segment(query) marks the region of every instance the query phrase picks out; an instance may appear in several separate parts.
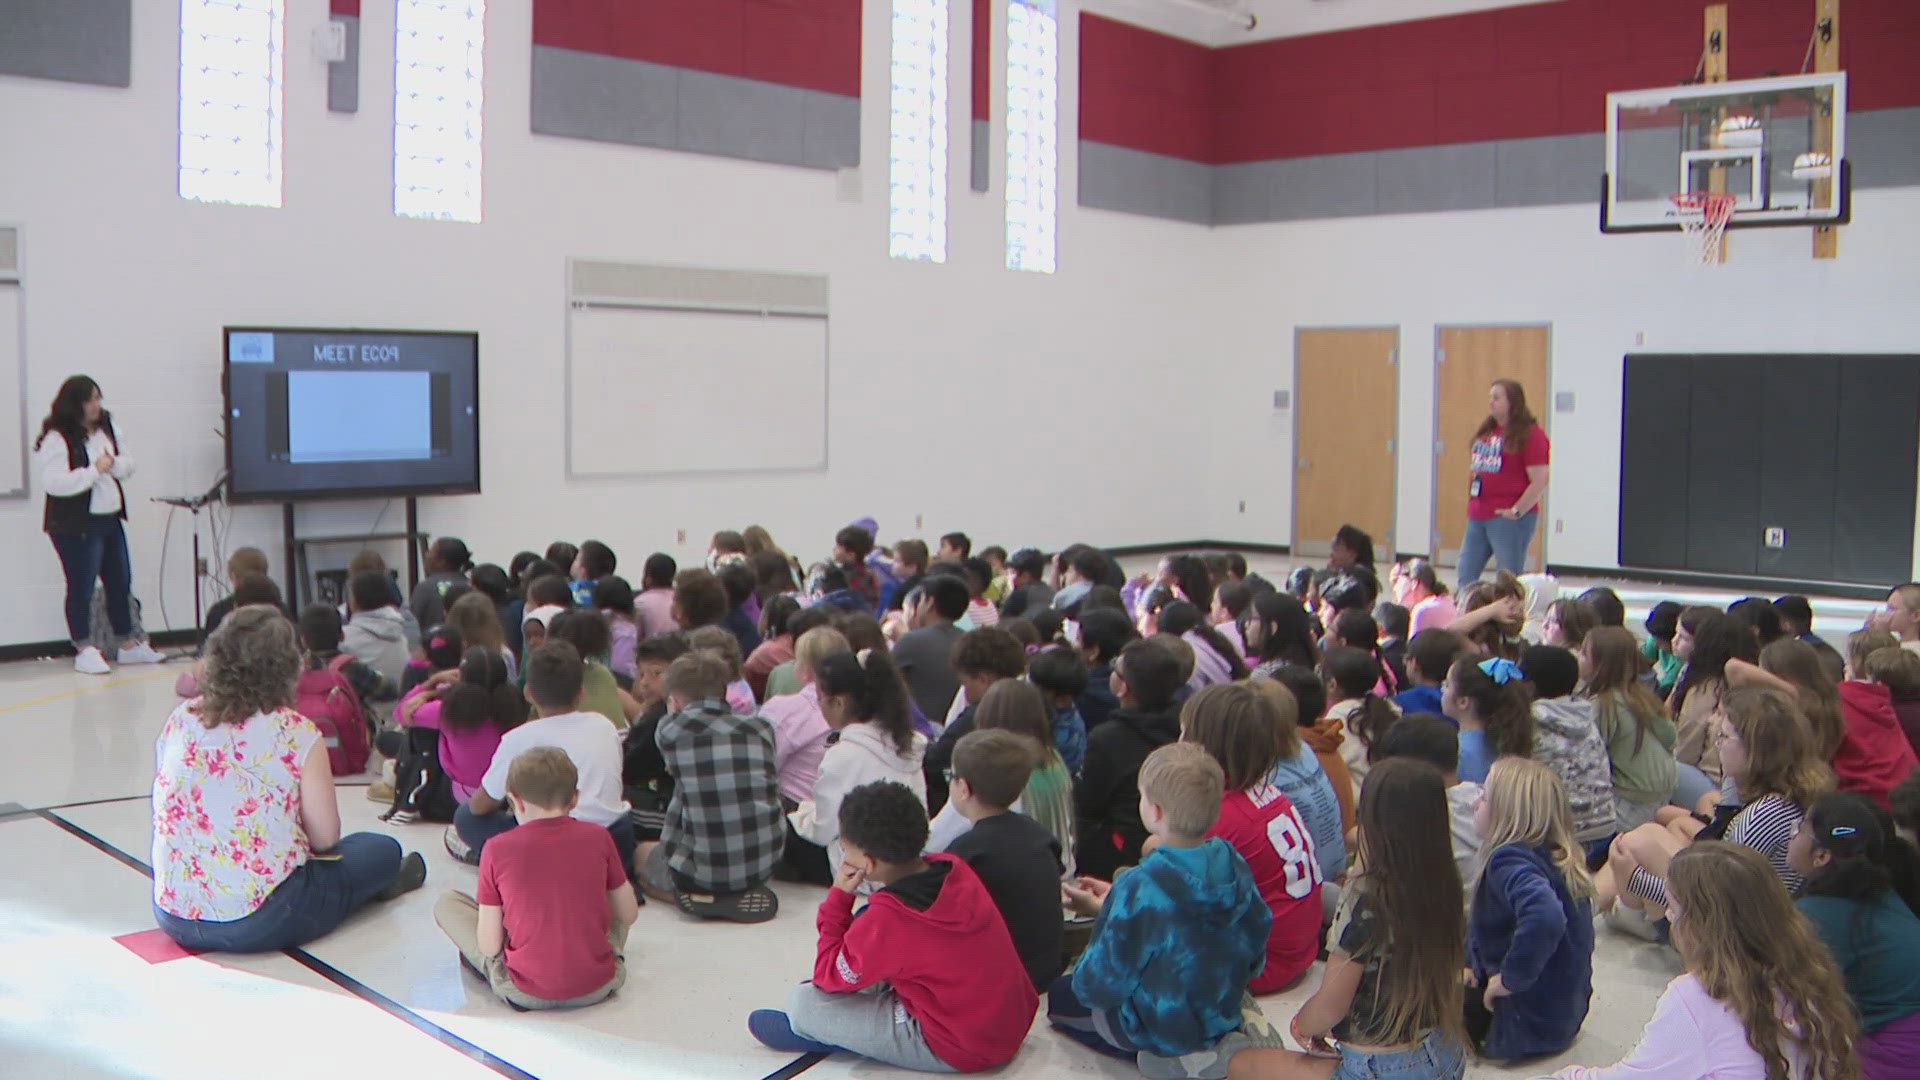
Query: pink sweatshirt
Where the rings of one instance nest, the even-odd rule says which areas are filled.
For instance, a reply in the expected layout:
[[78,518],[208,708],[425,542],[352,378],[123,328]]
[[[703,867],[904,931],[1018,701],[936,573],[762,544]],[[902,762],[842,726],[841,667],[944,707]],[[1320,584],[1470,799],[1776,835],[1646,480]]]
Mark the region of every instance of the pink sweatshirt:
[[[1570,1066],[1553,1075],[1558,1080],[1765,1080],[1766,1069],[1759,1055],[1749,1046],[1743,1024],[1725,1005],[1709,996],[1690,972],[1673,980],[1661,996],[1638,1044],[1620,1063],[1606,1067]],[[1802,1077],[1806,1066],[1798,1043],[1783,1048],[1791,1076]]]
[[820,710],[817,687],[810,683],[797,693],[774,697],[760,707],[760,713],[772,727],[776,741],[776,760],[780,795],[796,804],[812,799],[830,730]]

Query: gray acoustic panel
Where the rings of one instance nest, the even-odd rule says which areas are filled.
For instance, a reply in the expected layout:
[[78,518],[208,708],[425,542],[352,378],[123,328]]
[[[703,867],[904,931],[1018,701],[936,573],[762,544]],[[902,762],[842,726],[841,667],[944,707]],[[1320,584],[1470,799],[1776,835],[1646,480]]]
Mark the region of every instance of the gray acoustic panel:
[[352,113],[358,112],[361,50],[359,16],[332,14],[331,21],[344,27],[346,52],[344,60],[329,63],[327,74],[327,105],[329,112]]
[[1212,170],[1212,222],[1216,225],[1261,223],[1274,220],[1272,170],[1268,162],[1215,166]]
[[1210,166],[1156,154],[1084,140],[1079,145],[1079,205],[1199,224],[1211,224],[1212,183]]
[[1266,163],[1272,194],[1273,220],[1294,220],[1363,215],[1378,213],[1374,156],[1371,152],[1298,158]]
[[131,60],[131,0],[0,0],[0,73],[116,87],[130,86]]
[[1490,145],[1496,159],[1494,206],[1517,207],[1574,203],[1598,199],[1599,179],[1605,167],[1604,134],[1587,134],[1504,140]]
[[821,169],[838,169],[859,163],[859,99],[847,96],[548,46],[533,47],[531,129],[537,133],[678,150]]
[[974,118],[971,123],[971,155],[970,164],[971,172],[970,185],[972,191],[984,193],[989,190],[990,183],[991,125],[989,121]]
[[1380,151],[1372,155],[1375,169],[1375,206],[1378,213],[1393,214],[1476,209],[1494,206],[1497,155],[1492,144],[1472,143]]
[[1851,164],[1853,185],[1860,188],[1871,188],[1920,185],[1920,108],[1900,108],[1848,114],[1846,133],[1846,157]]

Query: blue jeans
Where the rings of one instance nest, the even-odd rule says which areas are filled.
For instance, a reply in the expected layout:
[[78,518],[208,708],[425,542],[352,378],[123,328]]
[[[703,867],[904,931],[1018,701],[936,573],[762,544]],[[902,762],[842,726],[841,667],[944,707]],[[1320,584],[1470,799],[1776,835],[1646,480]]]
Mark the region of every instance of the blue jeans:
[[84,532],[76,534],[51,534],[50,538],[61,561],[66,581],[65,613],[71,640],[80,648],[91,644],[90,614],[96,579],[103,581],[106,588],[109,620],[114,631],[123,641],[133,633],[130,603],[131,565],[123,524],[116,515],[92,515]]
[[1539,514],[1537,509],[1512,521],[1498,516],[1486,520],[1470,519],[1459,557],[1458,580],[1463,587],[1480,579],[1491,555],[1499,569],[1518,575],[1525,571],[1527,552],[1537,526]]
[[[517,820],[508,808],[484,815],[473,813],[469,803],[462,803],[456,810],[453,823],[457,834],[469,847],[476,863],[487,841],[517,827]],[[624,816],[606,828],[613,839],[624,869],[631,881],[634,877],[633,861],[638,839],[630,816]]]
[[1721,785],[1716,783],[1698,767],[1683,762],[1677,764],[1678,778],[1673,803],[1691,812],[1695,810],[1699,801],[1708,794],[1721,790]]
[[1438,1031],[1432,1031],[1416,1046],[1398,1051],[1368,1052],[1341,1045],[1339,1062],[1332,1080],[1384,1080],[1389,1077],[1398,1080],[1457,1080],[1464,1075],[1464,1048],[1449,1041]]
[[1052,1026],[1081,1044],[1106,1055],[1132,1061],[1140,1051],[1117,1026],[1113,1014],[1087,1006],[1078,999],[1072,988],[1072,976],[1070,972],[1056,979],[1047,996],[1047,1015]]
[[240,919],[222,922],[183,919],[155,907],[159,928],[185,948],[238,953],[270,952],[304,945],[334,930],[350,913],[367,904],[396,880],[402,859],[402,847],[391,837],[367,832],[343,836],[329,856],[312,858],[281,883],[254,912]]

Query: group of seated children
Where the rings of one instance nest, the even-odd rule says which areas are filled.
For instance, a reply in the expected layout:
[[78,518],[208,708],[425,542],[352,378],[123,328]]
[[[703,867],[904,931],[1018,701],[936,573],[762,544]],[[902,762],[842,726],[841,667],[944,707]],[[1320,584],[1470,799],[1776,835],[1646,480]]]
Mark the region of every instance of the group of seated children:
[[[447,848],[481,870],[477,894],[444,896],[436,914],[468,965],[520,1009],[589,1004],[619,989],[625,934],[645,896],[701,918],[760,923],[778,913],[773,878],[825,886],[813,979],[748,1022],[762,1044],[795,1052],[844,1050],[913,1070],[976,1071],[1005,1064],[1023,1044],[1042,993],[1051,1025],[1092,1050],[1133,1060],[1147,1076],[1462,1076],[1469,1054],[1516,1062],[1563,1054],[1579,1036],[1591,1001],[1595,917],[1675,947],[1687,970],[1662,996],[1642,1042],[1617,1067],[1564,1069],[1562,1077],[1894,1077],[1920,1058],[1920,866],[1911,843],[1920,814],[1920,585],[1904,586],[1841,655],[1811,634],[1811,606],[1797,596],[1718,609],[1656,605],[1639,639],[1610,589],[1568,598],[1547,578],[1470,583],[1455,596],[1424,559],[1393,567],[1385,603],[1365,534],[1341,535],[1332,566],[1273,587],[1236,556],[1175,555],[1131,582],[1094,547],[976,559],[964,534],[879,548],[869,520],[838,532],[830,559],[806,573],[759,528],[717,535],[705,568],[654,555],[638,592],[617,576],[613,550],[597,541],[475,569],[459,541],[440,540],[409,606],[377,568],[349,579],[348,618],[314,605],[298,619],[310,666],[368,705],[401,698],[381,747],[395,757],[393,820],[448,820]],[[1286,1042],[1263,1023],[1256,997],[1302,984],[1319,956],[1327,961]],[[236,583],[236,601],[279,604],[249,575]]]

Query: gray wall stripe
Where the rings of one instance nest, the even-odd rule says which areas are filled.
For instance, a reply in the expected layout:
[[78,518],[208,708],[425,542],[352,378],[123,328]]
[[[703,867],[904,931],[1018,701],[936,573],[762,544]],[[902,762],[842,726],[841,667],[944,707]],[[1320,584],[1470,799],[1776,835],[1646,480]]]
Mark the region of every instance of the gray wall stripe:
[[812,168],[835,169],[859,164],[859,102],[857,98],[675,67],[535,44],[532,71],[532,130],[537,133],[678,150]]
[[991,123],[977,118],[971,121],[971,190],[984,193],[990,189]]
[[[1203,224],[1226,225],[1339,217],[1588,203],[1597,201],[1604,158],[1604,138],[1598,133],[1294,158],[1216,167],[1090,141],[1080,143],[1080,205]],[[1848,120],[1848,152],[1856,186],[1866,188],[1920,185],[1920,107],[1855,113]]]
[[354,113],[358,111],[361,48],[359,16],[332,14],[331,21],[345,26],[346,42],[346,55],[344,60],[328,64],[327,83],[327,107],[331,112]]
[[129,87],[131,66],[131,0],[0,0],[0,75],[15,75],[118,87]]

